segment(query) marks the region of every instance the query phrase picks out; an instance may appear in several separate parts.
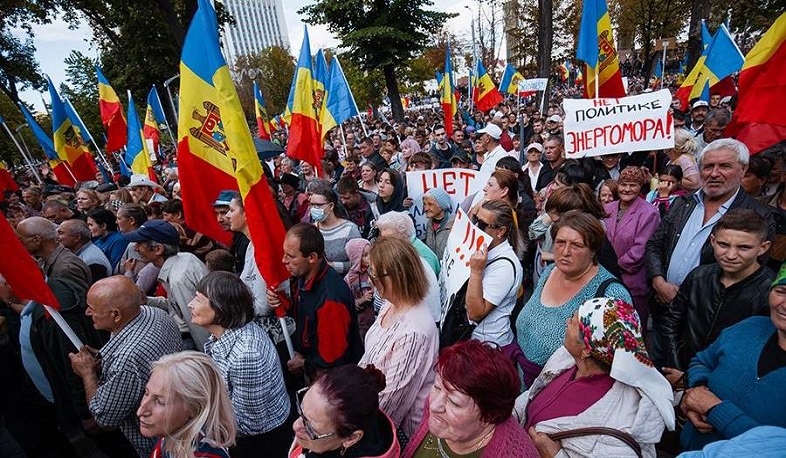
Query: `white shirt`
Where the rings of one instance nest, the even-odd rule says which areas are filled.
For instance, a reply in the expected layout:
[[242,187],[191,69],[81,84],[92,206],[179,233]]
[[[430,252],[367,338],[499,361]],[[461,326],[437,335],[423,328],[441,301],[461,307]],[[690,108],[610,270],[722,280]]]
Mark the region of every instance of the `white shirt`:
[[480,173],[482,175],[486,175],[490,176],[495,170],[497,161],[505,156],[509,155],[507,151],[500,145],[496,145],[498,146],[486,154],[482,166],[481,164]]
[[[511,329],[510,316],[515,305],[518,293],[523,277],[523,270],[514,250],[507,241],[489,250],[487,265],[483,272],[482,284],[483,288],[483,299],[496,305],[480,322],[473,331],[472,338],[481,341],[488,341],[493,342],[500,346],[509,345],[513,340],[514,336]],[[501,259],[488,266],[489,262],[502,257],[508,258],[511,262]]]

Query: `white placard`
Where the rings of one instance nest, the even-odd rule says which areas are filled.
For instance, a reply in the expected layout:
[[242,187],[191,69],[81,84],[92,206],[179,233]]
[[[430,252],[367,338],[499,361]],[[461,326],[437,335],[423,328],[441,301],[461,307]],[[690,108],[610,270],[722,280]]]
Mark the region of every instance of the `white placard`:
[[406,176],[408,197],[412,198],[414,203],[410,210],[415,223],[416,234],[418,238],[424,239],[428,220],[424,212],[422,198],[426,191],[435,187],[439,187],[445,190],[451,198],[454,211],[467,196],[483,188],[485,182],[481,183],[476,179],[480,172],[470,169],[450,168],[431,170],[406,172]]
[[668,89],[623,98],[587,99],[564,99],[563,104],[566,114],[564,125],[566,158],[572,158],[638,151],[645,151],[674,148],[673,120],[669,107],[672,98]]
[[534,93],[538,91],[544,91],[546,88],[548,80],[547,78],[534,78],[530,79],[526,79],[518,82],[518,88],[519,92],[523,92]]
[[471,222],[467,214],[458,208],[452,229],[449,235],[441,263],[440,282],[441,301],[443,313],[447,309],[455,295],[470,277],[469,257],[481,246],[487,247],[492,238]]

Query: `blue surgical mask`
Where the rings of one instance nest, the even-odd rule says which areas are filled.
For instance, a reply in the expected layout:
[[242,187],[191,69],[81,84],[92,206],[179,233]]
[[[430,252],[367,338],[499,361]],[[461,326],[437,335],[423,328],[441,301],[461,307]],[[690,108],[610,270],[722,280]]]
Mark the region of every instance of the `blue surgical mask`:
[[327,215],[326,214],[324,208],[319,208],[311,207],[310,210],[310,216],[313,222],[317,223],[321,222],[325,220]]

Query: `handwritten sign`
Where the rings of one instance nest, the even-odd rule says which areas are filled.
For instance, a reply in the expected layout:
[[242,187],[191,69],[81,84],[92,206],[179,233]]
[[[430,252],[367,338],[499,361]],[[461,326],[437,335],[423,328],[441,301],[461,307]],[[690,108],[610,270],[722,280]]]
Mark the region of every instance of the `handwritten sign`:
[[563,103],[566,113],[564,124],[566,158],[577,158],[627,152],[674,148],[673,121],[669,108],[671,97],[669,90],[665,90],[616,99],[565,99]]
[[518,90],[522,96],[531,95],[536,93],[539,91],[544,91],[546,88],[548,80],[547,78],[534,78],[523,80],[518,82]]
[[471,222],[469,216],[462,210],[458,208],[452,229],[448,237],[445,252],[441,261],[440,284],[441,301],[443,313],[448,307],[457,293],[469,278],[470,274],[469,260],[471,255],[479,248],[488,245],[492,238]]
[[412,198],[414,203],[410,210],[415,222],[416,236],[424,240],[428,219],[424,212],[422,198],[426,191],[435,187],[443,188],[451,198],[454,211],[465,198],[481,189],[486,182],[480,183],[477,179],[479,172],[469,169],[451,168],[432,170],[407,172],[406,176],[408,197]]

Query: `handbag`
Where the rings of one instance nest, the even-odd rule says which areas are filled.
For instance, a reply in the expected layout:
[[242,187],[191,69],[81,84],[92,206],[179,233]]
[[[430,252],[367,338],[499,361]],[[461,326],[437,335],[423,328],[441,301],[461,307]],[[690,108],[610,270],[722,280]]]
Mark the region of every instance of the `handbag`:
[[555,441],[576,437],[590,436],[593,435],[604,435],[611,436],[618,439],[624,443],[634,451],[637,457],[643,457],[640,444],[628,433],[613,428],[605,427],[586,427],[571,430],[548,434],[549,438]]

